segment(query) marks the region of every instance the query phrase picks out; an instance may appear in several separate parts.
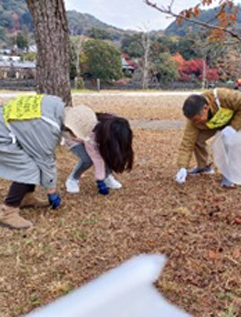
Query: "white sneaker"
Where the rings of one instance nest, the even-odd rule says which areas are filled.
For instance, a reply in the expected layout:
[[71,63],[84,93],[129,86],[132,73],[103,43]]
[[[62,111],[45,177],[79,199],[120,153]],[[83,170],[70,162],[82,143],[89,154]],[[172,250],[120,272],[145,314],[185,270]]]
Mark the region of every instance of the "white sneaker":
[[122,186],[122,184],[116,180],[113,176],[113,175],[110,174],[104,181],[107,187],[111,188],[112,189],[120,189]]
[[68,178],[66,181],[65,185],[66,187],[67,192],[72,193],[78,193],[80,192],[79,181],[74,179]]

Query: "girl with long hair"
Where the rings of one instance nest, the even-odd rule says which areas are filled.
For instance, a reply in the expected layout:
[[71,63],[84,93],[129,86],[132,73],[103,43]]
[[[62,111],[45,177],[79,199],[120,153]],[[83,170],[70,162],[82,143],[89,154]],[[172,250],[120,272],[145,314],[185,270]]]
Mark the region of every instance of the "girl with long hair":
[[70,136],[65,135],[65,143],[70,150],[77,156],[79,160],[66,181],[66,188],[69,193],[77,193],[80,191],[79,182],[81,175],[94,164],[95,171],[95,177],[99,194],[105,195],[109,193],[109,189],[118,189],[122,187],[121,183],[116,180],[112,174],[112,171],[116,173],[123,173],[125,170],[130,171],[133,166],[134,152],[133,154],[132,143],[133,134],[128,121],[125,118],[107,113],[96,113],[98,122],[92,132],[88,141],[82,142]]

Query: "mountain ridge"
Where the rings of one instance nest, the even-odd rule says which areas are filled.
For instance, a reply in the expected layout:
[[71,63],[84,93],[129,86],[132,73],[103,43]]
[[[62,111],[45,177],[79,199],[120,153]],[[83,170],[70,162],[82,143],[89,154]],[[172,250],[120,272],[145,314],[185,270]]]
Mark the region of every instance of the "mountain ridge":
[[[198,32],[203,29],[203,27],[197,24],[188,21],[184,21],[181,25],[177,25],[176,21],[173,21],[165,30],[165,35],[168,36],[185,36],[190,33],[194,33]],[[220,5],[219,7],[217,7],[205,10],[202,10],[200,14],[197,19],[197,20],[205,23],[209,23],[211,21],[213,25],[217,25],[218,21],[216,17],[220,9]],[[235,25],[233,25],[233,29],[238,33],[241,33],[241,5],[239,4],[238,3],[239,11],[237,16],[237,20]],[[230,8],[226,8],[226,12],[229,12]]]

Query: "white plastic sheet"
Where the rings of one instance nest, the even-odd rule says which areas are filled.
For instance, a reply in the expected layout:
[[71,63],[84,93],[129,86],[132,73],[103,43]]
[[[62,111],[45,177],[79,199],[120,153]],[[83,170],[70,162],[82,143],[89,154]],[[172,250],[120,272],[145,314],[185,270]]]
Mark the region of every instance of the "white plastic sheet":
[[223,138],[221,132],[217,132],[212,143],[212,147],[214,162],[221,174],[225,176],[228,180],[236,184],[241,184],[241,132],[237,132],[228,138],[225,143]]
[[29,317],[122,317],[186,317],[190,315],[172,305],[165,299],[161,295],[153,285],[153,282],[156,281],[166,261],[166,257],[162,255],[140,255],[130,260],[116,268],[111,270],[95,280],[50,304],[27,315]]

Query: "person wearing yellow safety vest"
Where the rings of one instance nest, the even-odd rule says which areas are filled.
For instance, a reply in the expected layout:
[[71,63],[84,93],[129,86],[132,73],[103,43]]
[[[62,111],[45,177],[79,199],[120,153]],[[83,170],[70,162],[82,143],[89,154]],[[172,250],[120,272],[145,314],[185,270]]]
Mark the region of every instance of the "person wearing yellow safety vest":
[[[65,104],[60,97],[49,95],[34,95],[32,96],[20,96],[8,102],[0,108],[0,177],[14,182],[11,185],[8,193],[3,203],[0,207],[0,225],[5,225],[9,227],[18,229],[31,227],[32,223],[19,215],[20,208],[29,207],[39,207],[50,206],[54,209],[58,208],[61,202],[57,189],[57,172],[54,152],[61,139],[62,132],[66,130],[71,131],[76,138],[82,140],[88,140],[90,134],[97,122],[96,114],[89,108],[85,106],[81,106],[73,108],[65,108]],[[40,185],[46,189],[48,200],[42,201],[36,198],[33,193],[36,185]]]
[[[181,184],[185,182],[188,175],[213,174],[214,172],[211,166],[208,162],[208,153],[206,145],[206,141],[213,136],[220,129],[224,142],[237,131],[241,129],[241,94],[237,91],[229,89],[221,88],[207,91],[199,95],[190,95],[185,101],[183,107],[183,112],[186,118],[188,119],[181,144],[179,149],[178,162],[179,170],[175,177],[176,181]],[[193,153],[194,152],[197,163],[197,167],[188,171],[189,164]],[[232,187],[234,184],[223,176],[221,184],[224,187]]]

